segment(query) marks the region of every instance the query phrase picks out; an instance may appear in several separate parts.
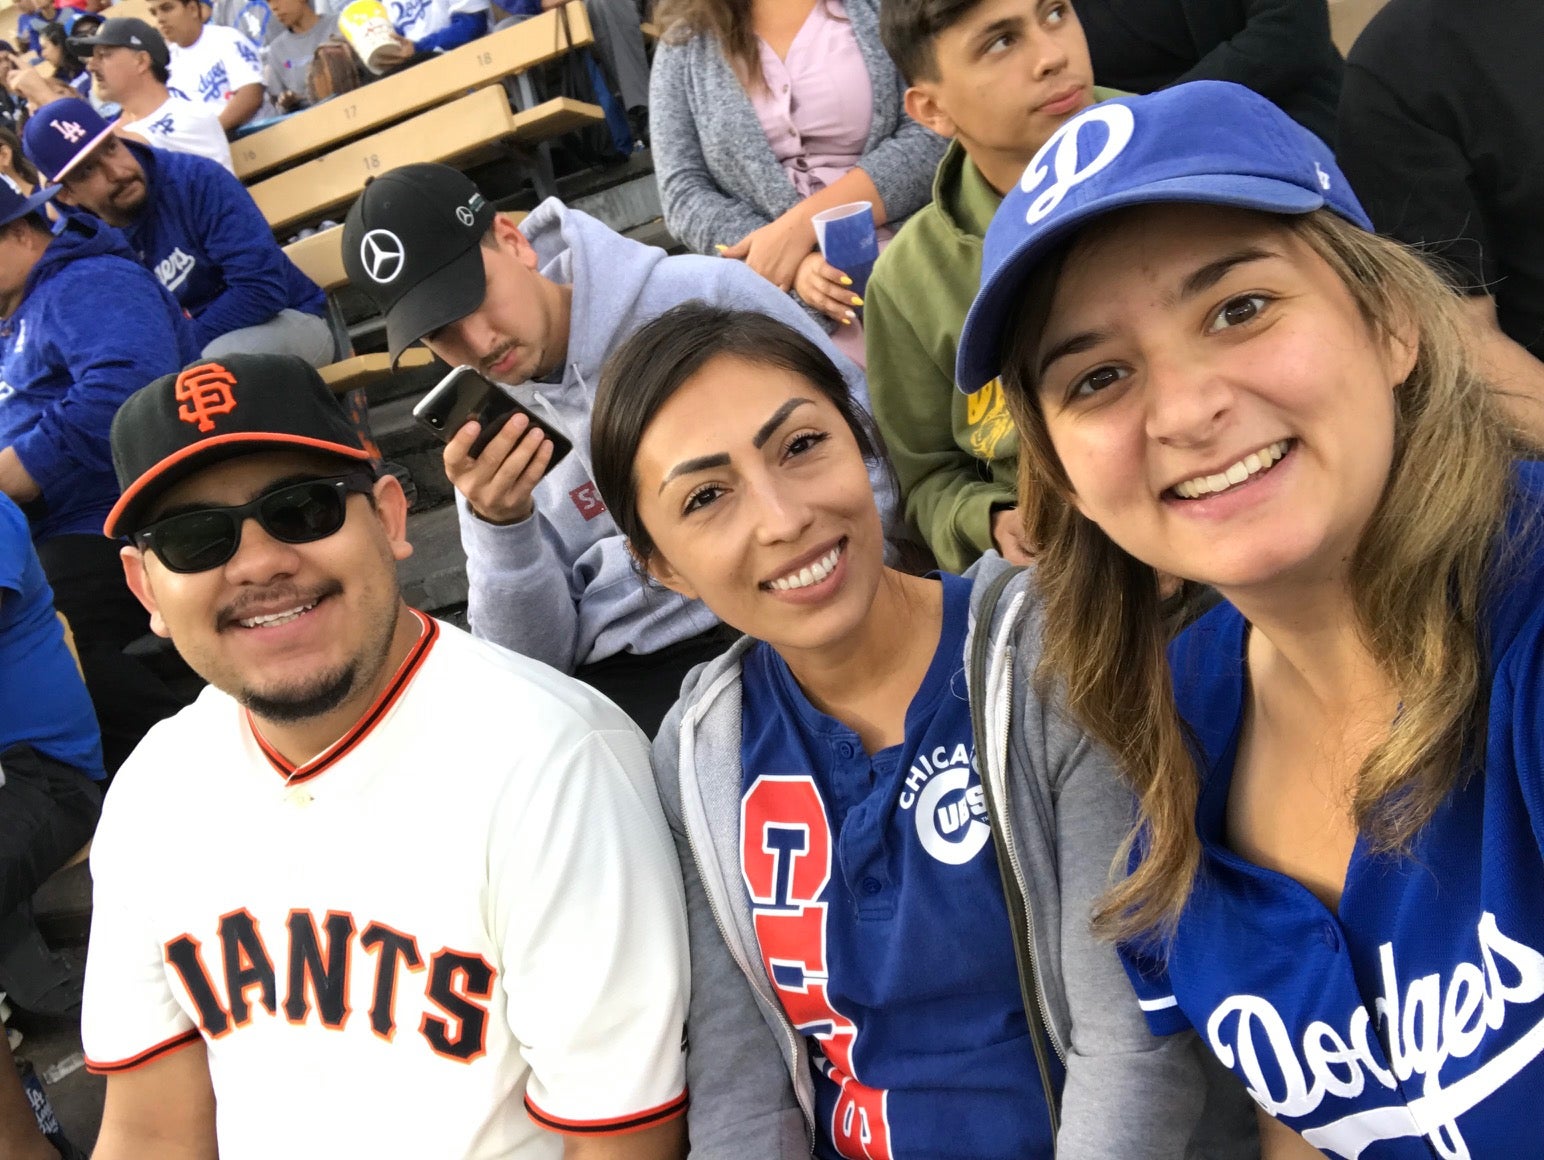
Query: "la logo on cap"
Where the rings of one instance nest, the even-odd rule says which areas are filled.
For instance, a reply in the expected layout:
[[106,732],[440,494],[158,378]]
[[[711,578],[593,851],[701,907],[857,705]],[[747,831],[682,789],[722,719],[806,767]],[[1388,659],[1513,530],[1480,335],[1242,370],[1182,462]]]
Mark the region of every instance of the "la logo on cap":
[[50,126],[56,130],[68,143],[73,144],[78,142],[87,136],[87,132],[78,122],[58,119],[56,118],[49,121]]
[[208,433],[215,427],[213,416],[232,412],[237,405],[232,389],[236,384],[236,378],[226,368],[216,363],[206,363],[186,369],[179,374],[175,382],[174,397],[179,404],[178,417],[185,423],[196,424],[200,433]]

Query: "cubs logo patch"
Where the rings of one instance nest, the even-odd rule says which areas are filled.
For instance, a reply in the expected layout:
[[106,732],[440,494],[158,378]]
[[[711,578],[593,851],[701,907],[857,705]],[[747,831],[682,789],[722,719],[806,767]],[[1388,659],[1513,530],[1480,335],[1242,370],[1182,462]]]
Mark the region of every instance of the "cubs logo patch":
[[974,756],[962,742],[951,749],[940,745],[930,753],[918,753],[909,770],[898,803],[902,810],[912,812],[918,841],[929,856],[943,865],[962,866],[972,861],[986,847],[991,831],[984,791],[974,766]]

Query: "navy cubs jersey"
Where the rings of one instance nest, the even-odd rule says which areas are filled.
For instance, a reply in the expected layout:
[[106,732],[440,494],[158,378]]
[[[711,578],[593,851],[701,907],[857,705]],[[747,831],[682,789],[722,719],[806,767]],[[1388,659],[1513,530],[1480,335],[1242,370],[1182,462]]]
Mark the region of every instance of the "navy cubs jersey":
[[817,1100],[817,1158],[1021,1160],[1052,1155],[1049,1120],[1019,988],[1012,939],[974,753],[963,666],[970,583],[945,575],[943,631],[933,661],[907,712],[905,742],[868,756],[853,730],[814,709],[774,650],[759,644],[744,658],[741,869],[752,907],[763,961],[789,1019],[811,1042]]
[[1196,820],[1204,845],[1203,865],[1166,964],[1128,949],[1122,953],[1155,1033],[1193,1026],[1264,1107],[1328,1155],[1353,1160],[1511,1160],[1540,1153],[1540,1103],[1544,1096],[1544,715],[1544,549],[1537,521],[1544,510],[1544,464],[1527,464],[1519,471],[1520,495],[1510,516],[1510,557],[1501,568],[1486,622],[1491,684],[1484,765],[1447,798],[1404,857],[1374,856],[1360,840],[1352,856],[1338,912],[1330,910],[1297,881],[1239,858],[1225,846],[1225,814],[1244,701],[1246,626],[1236,609],[1223,604],[1183,633],[1170,652],[1179,706],[1203,753],[1203,784]]

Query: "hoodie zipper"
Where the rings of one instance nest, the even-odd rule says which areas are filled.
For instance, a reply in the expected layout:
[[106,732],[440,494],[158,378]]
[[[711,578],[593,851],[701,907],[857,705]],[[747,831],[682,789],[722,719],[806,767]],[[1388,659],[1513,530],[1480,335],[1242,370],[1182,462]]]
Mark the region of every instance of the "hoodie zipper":
[[[741,953],[738,940],[730,938],[729,929],[711,891],[704,885],[703,893],[722,939],[739,969],[759,994],[758,979]],[[796,1068],[808,1069],[809,1063],[803,1041],[773,996],[770,1004],[777,1010],[781,1028],[791,1049]],[[804,1116],[811,1155],[814,1151],[816,1140],[813,1108],[808,1105],[795,1073],[791,1078],[795,1097]],[[683,820],[685,835],[700,881],[707,883],[703,862],[690,825]],[[687,762],[683,760],[678,764],[678,786],[684,800],[686,789],[686,774]],[[694,713],[691,727],[694,734],[698,715]]]
[[[1013,648],[1005,642],[1024,596],[1016,596],[1004,620],[1001,680],[992,680],[990,650],[991,619],[1013,572],[993,582],[981,605],[969,657],[969,685],[973,725],[978,739],[994,746],[988,756],[1000,755],[999,762],[987,761],[982,776],[983,793],[994,824],[994,843],[1003,885],[1030,1035],[1047,1107],[1054,1150],[1060,1127],[1059,1106],[1047,1056],[1047,1043],[1065,1068],[1065,1055],[1051,1028],[1041,974],[1036,957],[1033,914],[1027,884],[1007,814],[1006,768],[1011,718]],[[993,693],[1000,723],[995,733],[988,734],[986,706]],[[1007,897],[1010,876],[1019,896],[1017,908]],[[999,772],[1005,784],[995,785]]]
[[[1017,916],[1010,911],[1010,918],[1023,920],[1011,922],[1018,945],[1024,948],[1033,989],[1032,999],[1036,1008],[1030,1021],[1030,1034],[1045,1097],[1052,1131],[1053,1146],[1060,1127],[1059,1105],[1046,1054],[1048,1045],[1065,1069],[1065,1055],[1051,1030],[1042,976],[1037,960],[1034,917],[1030,896],[1011,827],[1006,816],[1006,785],[992,787],[1003,791],[1001,795],[988,793],[998,818],[1002,849],[1018,887],[1021,904]],[[1011,702],[1012,651],[1009,647],[1006,656],[998,701],[1000,724],[998,735],[991,739],[1004,759],[999,766],[1005,773],[1010,725],[1009,706]],[[992,769],[988,766],[988,779],[992,778]]]
[[[1022,869],[1011,827],[1005,826],[1008,856],[1025,901],[1024,907],[1029,936],[1037,998],[1042,1012],[1048,1011],[1049,1006],[1044,988],[1043,977],[1033,956],[1035,928],[1033,911],[1028,902],[1027,878]],[[1009,706],[1012,690],[1011,682],[1013,651],[1009,648],[1006,655],[1005,674],[999,706],[1003,723],[1000,740],[1005,759],[1003,768],[1006,769],[1006,753],[1009,742]],[[1046,1036],[1063,1067],[1067,1064],[1065,1052],[1058,1040],[1048,1018],[1045,1022]],[[1004,800],[1008,794],[1004,785]]]

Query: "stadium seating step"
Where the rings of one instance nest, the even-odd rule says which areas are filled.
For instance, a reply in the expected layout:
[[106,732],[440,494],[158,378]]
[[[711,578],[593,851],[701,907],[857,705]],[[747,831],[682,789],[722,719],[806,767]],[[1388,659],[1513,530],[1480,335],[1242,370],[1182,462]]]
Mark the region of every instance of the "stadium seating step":
[[399,565],[399,577],[404,597],[408,603],[424,612],[447,617],[456,623],[464,623],[464,616],[458,616],[468,600],[464,553],[461,546],[456,509],[451,503],[437,508],[409,515],[408,537],[414,548],[413,554]]

